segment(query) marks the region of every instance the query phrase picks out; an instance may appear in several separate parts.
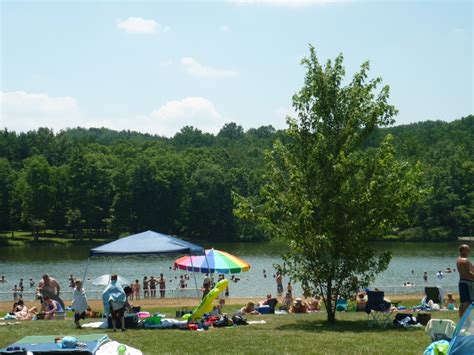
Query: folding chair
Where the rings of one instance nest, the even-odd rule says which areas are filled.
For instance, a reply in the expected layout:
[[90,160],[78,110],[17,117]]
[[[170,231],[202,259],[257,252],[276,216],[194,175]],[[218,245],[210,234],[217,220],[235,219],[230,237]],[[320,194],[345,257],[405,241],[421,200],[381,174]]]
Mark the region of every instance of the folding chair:
[[442,301],[441,289],[438,287],[425,287],[425,303],[427,303],[431,300],[435,303],[441,305],[442,305],[443,299]]
[[393,309],[391,309],[391,303],[384,300],[384,291],[368,291],[367,294],[368,297],[365,309],[365,311],[368,315],[368,325],[370,326],[374,323],[384,329],[391,319],[391,314],[393,313]]

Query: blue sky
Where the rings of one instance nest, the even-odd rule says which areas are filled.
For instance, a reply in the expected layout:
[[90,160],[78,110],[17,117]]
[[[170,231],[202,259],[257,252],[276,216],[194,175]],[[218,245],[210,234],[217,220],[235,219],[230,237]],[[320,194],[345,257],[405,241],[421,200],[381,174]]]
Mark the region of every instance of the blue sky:
[[473,113],[473,6],[471,1],[429,2],[373,2],[312,0],[227,2],[46,2],[25,2],[2,0],[1,5],[1,112],[0,127],[22,132],[44,126],[57,130],[76,126],[134,130],[171,136],[185,125],[192,125],[202,130],[215,133],[227,122],[235,121],[246,129],[270,124],[277,128],[286,128],[285,115],[291,113],[291,96],[302,86],[304,69],[298,62],[308,53],[308,44],[314,45],[322,62],[343,52],[347,74],[351,75],[365,59],[371,61],[371,76],[381,76],[391,88],[391,102],[400,110],[397,125],[430,119],[451,120]]

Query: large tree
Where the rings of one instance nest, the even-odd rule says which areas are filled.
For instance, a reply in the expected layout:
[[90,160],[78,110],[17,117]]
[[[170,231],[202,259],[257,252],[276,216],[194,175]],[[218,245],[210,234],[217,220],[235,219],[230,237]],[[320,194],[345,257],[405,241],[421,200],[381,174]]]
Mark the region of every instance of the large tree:
[[344,85],[345,73],[342,54],[322,65],[318,60],[314,48],[310,46],[310,56],[301,60],[307,71],[303,88],[293,96],[293,107],[297,114],[297,119],[288,118],[288,136],[284,143],[278,139],[266,157],[267,171],[264,183],[257,198],[236,196],[236,214],[240,217],[257,221],[271,236],[287,241],[291,250],[284,256],[286,263],[285,272],[293,279],[301,282],[304,287],[313,293],[322,294],[330,323],[335,322],[336,312],[335,299],[353,294],[359,288],[368,286],[378,273],[387,268],[390,258],[390,252],[378,254],[367,242],[393,231],[406,217],[405,211],[419,194],[420,173],[418,168],[396,160],[391,136],[387,136],[378,148],[362,149],[364,141],[376,127],[391,124],[397,111],[388,101],[390,87],[384,86],[377,92],[381,79],[368,79],[369,63],[365,62],[351,80]]

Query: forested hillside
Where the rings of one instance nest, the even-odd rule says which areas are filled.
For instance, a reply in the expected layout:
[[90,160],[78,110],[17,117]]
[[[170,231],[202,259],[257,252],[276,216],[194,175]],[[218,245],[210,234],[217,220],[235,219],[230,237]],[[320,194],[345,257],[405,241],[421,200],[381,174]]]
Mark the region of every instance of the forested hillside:
[[[270,126],[246,130],[234,123],[228,123],[216,135],[208,134],[192,127],[185,127],[172,138],[167,138],[127,131],[117,132],[107,129],[90,129],[76,128],[56,133],[44,128],[25,133],[17,133],[6,130],[0,132],[0,231],[29,230],[39,239],[43,230],[55,230],[60,234],[66,232],[80,238],[89,235],[106,235],[114,237],[123,233],[149,229],[182,236],[189,239],[218,241],[244,239],[258,240],[266,238],[256,227],[238,220],[233,215],[232,191],[245,195],[253,195],[259,190],[264,172],[264,151],[271,148],[275,139],[286,139],[285,131],[277,131]],[[429,121],[377,130],[366,142],[366,150],[378,143],[388,132],[395,136],[394,142],[399,158],[412,163],[418,161],[422,163],[428,193],[423,201],[412,209],[413,223],[394,233],[398,239],[440,240],[454,239],[459,236],[474,235],[474,116],[469,116],[449,123]]]

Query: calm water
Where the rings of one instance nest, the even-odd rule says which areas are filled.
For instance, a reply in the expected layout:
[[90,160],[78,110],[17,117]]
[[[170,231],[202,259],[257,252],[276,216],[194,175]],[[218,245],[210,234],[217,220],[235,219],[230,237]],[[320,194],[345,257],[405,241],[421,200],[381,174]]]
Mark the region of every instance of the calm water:
[[[380,243],[375,246],[380,250],[392,249],[393,257],[387,270],[378,277],[373,286],[379,287],[389,292],[405,293],[420,292],[425,285],[422,279],[423,272],[427,271],[429,275],[428,285],[441,285],[447,290],[456,290],[458,277],[457,273],[446,274],[440,281],[436,277],[437,271],[455,267],[458,243]],[[70,274],[82,278],[86,269],[89,250],[92,246],[37,246],[33,247],[0,247],[0,276],[4,275],[9,283],[0,284],[0,299],[13,299],[11,290],[20,278],[24,279],[25,291],[30,291],[28,279],[33,278],[37,283],[43,273],[48,273],[60,282],[64,290],[68,289],[68,279]],[[229,243],[225,244],[212,244],[214,248],[227,251],[243,258],[249,262],[252,267],[249,272],[236,275],[242,279],[236,283],[231,283],[230,290],[231,296],[260,296],[276,290],[273,265],[282,263],[281,255],[285,250],[284,245],[273,243]],[[116,273],[131,281],[152,275],[157,276],[162,272],[169,282],[167,288],[177,289],[179,276],[184,272],[171,270],[175,257],[147,257],[145,258],[97,258],[92,260],[88,266],[87,279],[92,279],[103,274]],[[90,298],[95,298],[103,287],[93,286],[89,280],[85,285]],[[202,284],[203,274],[196,274],[198,285]],[[416,285],[416,287],[402,287],[408,281]],[[187,286],[194,287],[192,274]],[[300,288],[295,286],[296,295],[300,293]],[[262,276],[265,269],[267,277]]]

